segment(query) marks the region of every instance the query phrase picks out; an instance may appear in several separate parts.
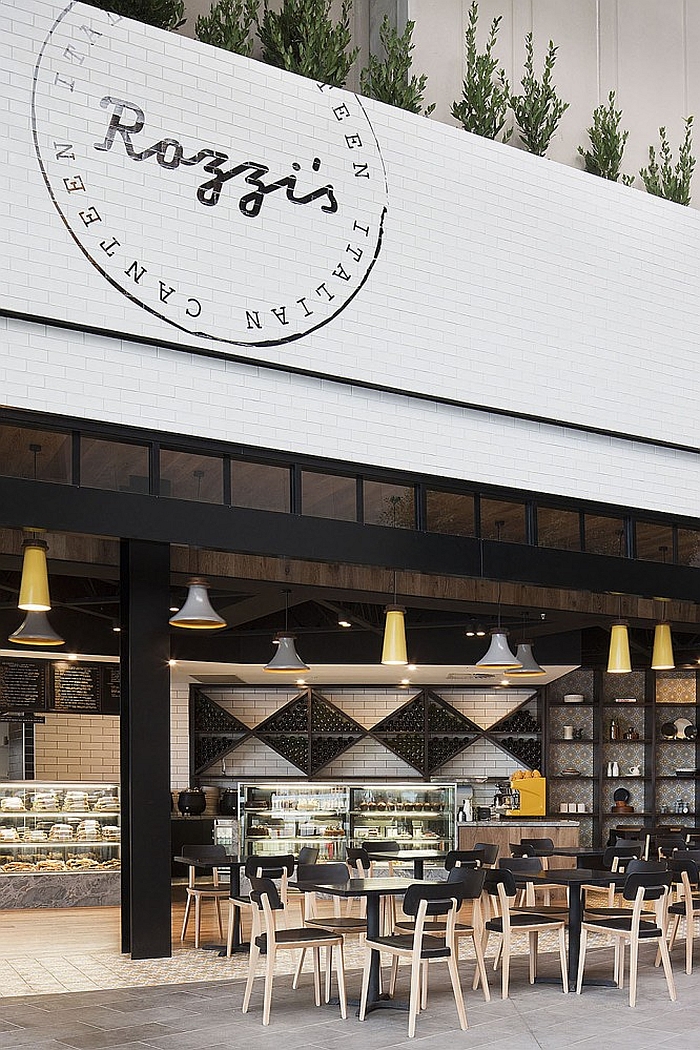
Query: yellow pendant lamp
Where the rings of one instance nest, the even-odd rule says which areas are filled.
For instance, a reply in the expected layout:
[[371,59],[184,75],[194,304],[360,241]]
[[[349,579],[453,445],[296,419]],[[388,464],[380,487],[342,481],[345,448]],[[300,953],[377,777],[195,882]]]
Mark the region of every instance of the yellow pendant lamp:
[[23,543],[23,561],[18,608],[28,612],[45,612],[51,609],[46,556],[47,546],[45,541],[39,538],[33,529],[31,534]]
[[607,670],[610,673],[631,673],[631,663],[629,641],[628,625],[625,621],[612,624],[611,631]]
[[385,608],[385,622],[383,644],[381,660],[381,665],[400,665],[404,666],[408,664],[406,635],[405,630],[405,607],[398,605],[390,605]]
[[654,637],[651,668],[654,670],[669,670],[674,669],[675,665],[670,624],[664,621],[656,624],[654,633]]

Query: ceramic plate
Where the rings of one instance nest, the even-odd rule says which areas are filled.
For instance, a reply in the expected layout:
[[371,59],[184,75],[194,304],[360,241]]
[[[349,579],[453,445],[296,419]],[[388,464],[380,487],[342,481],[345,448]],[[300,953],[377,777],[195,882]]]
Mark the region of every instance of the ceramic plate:
[[688,719],[683,717],[679,717],[674,722],[677,738],[684,738],[686,728],[692,727],[693,723]]
[[626,788],[620,787],[614,791],[613,797],[614,801],[619,802],[628,803],[630,796],[630,792]]
[[674,722],[666,722],[661,725],[660,729],[662,736],[666,739],[671,739],[675,738],[677,730]]

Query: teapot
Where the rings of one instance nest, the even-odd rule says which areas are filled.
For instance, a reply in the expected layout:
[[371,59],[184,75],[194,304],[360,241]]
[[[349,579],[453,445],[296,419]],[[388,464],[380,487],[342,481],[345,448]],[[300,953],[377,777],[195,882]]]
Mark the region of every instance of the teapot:
[[634,765],[629,767],[628,768],[628,775],[633,776],[641,776],[641,767],[638,765]]

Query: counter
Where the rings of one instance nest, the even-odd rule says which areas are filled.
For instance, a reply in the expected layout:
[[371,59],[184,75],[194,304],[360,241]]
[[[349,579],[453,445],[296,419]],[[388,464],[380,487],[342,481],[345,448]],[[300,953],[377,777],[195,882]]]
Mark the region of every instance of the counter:
[[[473,849],[476,842],[487,842],[499,845],[499,856],[510,856],[510,843],[518,844],[522,838],[548,837],[552,839],[556,846],[579,846],[579,823],[575,821],[550,821],[525,818],[521,820],[512,819],[469,822],[458,825],[458,849]],[[573,862],[568,857],[552,857],[549,861],[550,867],[571,867]]]

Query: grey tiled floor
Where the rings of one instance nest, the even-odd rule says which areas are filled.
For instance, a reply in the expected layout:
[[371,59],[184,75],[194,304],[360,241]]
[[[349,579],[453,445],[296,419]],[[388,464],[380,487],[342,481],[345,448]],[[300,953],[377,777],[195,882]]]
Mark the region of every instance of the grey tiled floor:
[[[638,1007],[627,1007],[626,993],[610,988],[587,988],[582,996],[565,995],[553,984],[527,985],[525,958],[515,961],[510,1000],[502,1001],[492,979],[493,1002],[485,1004],[480,993],[471,992],[471,965],[461,964],[470,1029],[461,1033],[442,967],[434,968],[428,1009],[419,1016],[415,1040],[407,1040],[407,1014],[389,1010],[372,1013],[363,1024],[358,1021],[353,1010],[344,1022],[333,1005],[314,1009],[309,976],[295,993],[289,975],[282,975],[275,983],[271,1024],[263,1029],[260,1010],[261,980],[257,982],[250,1014],[244,1016],[240,1010],[243,987],[241,980],[0,999],[0,1048],[31,1050],[148,1050],[301,1050],[384,1050],[390,1048],[437,1050],[484,1047],[490,1050],[562,1050],[573,1046],[577,1050],[649,1050],[653,1048],[691,1050],[700,1046],[700,1013],[697,1009],[700,972],[688,977],[675,965],[679,1002],[670,1003],[661,970],[654,970],[648,954],[641,966]],[[555,973],[553,957],[542,957],[540,969],[543,974]],[[349,993],[358,995],[359,973],[349,974]],[[609,974],[597,961],[589,972]],[[399,992],[406,993],[406,975],[402,972]]]

